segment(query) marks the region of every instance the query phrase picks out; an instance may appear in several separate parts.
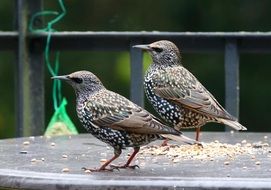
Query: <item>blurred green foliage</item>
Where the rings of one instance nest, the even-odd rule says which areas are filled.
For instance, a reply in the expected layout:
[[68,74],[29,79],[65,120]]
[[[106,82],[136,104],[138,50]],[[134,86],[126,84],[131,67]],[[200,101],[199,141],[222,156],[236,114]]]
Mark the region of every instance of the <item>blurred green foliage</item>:
[[[235,0],[221,1],[207,0],[203,1],[189,0],[149,0],[145,1],[109,0],[92,0],[88,1],[64,0],[67,10],[67,14],[55,27],[59,31],[180,31],[270,31],[271,1],[265,0]],[[251,131],[271,131],[269,123],[271,90],[270,85],[271,77],[269,73],[271,69],[271,54],[240,54],[240,121]],[[106,87],[129,98],[130,70],[129,64],[130,58],[128,52],[89,52],[67,51],[60,54],[60,74],[67,74],[79,70],[89,70],[96,74],[102,80]],[[13,52],[0,52],[0,138],[14,137],[15,127],[14,115],[15,111],[14,82],[15,56]],[[215,96],[224,105],[224,56],[222,52],[218,54],[183,54],[183,64],[198,77],[198,78]],[[14,1],[6,0],[1,0],[0,13],[1,19],[0,30],[7,31],[13,30],[15,10]],[[67,111],[80,131],[84,131],[78,121],[75,111],[75,95],[70,86],[63,84],[63,93],[68,99]],[[53,113],[53,108],[51,95],[52,85],[48,72],[46,71],[45,79],[46,83],[46,119],[47,125]],[[59,10],[57,0],[44,1],[44,10]],[[148,55],[144,53],[144,69],[152,61]],[[223,130],[223,126],[209,126],[202,128],[208,130]],[[145,103],[147,109],[153,111],[146,99]]]

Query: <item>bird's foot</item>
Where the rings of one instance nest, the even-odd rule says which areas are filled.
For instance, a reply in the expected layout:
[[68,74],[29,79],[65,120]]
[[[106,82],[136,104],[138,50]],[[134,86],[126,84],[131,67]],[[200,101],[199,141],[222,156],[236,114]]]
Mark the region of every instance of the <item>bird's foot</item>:
[[111,164],[110,167],[114,169],[128,169],[126,168],[131,169],[141,168],[137,165],[117,165]]
[[116,169],[116,170],[120,170],[118,168],[111,168],[113,167],[109,168],[90,168],[82,167],[82,171],[83,169],[86,173],[86,171],[95,172],[105,172],[103,171],[108,172],[112,172]]
[[160,146],[169,146],[169,144],[167,140],[164,140]]
[[199,147],[200,148],[204,148],[204,146],[202,142],[198,142],[193,145],[195,145]]
[[203,142],[199,141],[195,139],[194,143],[191,145],[196,145],[202,148],[203,146]]

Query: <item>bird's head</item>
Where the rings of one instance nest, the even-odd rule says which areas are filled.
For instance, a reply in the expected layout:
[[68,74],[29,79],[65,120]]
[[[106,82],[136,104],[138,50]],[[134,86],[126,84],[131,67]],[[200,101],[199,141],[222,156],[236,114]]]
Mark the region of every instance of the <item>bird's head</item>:
[[160,40],[162,41],[157,41],[150,44],[138,45],[132,46],[135,48],[139,48],[148,51],[151,55],[154,64],[171,65],[181,64],[181,57],[180,52],[176,45],[170,41],[166,40]]
[[56,79],[65,81],[73,87],[77,95],[87,93],[93,93],[105,87],[103,85],[99,78],[97,77],[92,73],[88,71],[78,71],[68,75],[56,76],[52,77],[52,79]]

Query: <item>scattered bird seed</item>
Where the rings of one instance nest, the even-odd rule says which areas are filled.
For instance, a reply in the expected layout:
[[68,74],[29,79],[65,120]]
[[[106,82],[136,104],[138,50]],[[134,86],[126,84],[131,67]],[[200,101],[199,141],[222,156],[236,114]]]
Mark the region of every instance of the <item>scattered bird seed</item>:
[[179,163],[180,161],[180,159],[173,159],[173,163]]
[[224,165],[229,165],[230,164],[227,160],[226,162],[225,160]]
[[107,162],[107,159],[100,159],[100,162]]
[[177,158],[185,160],[209,160],[213,161],[217,158],[222,158],[233,159],[237,156],[243,154],[249,153],[252,149],[253,148],[243,146],[239,143],[234,145],[223,143],[219,143],[216,139],[216,141],[209,143],[205,143],[204,147],[202,148],[196,145],[179,145],[164,147],[157,145],[142,147],[140,154],[147,154],[155,156],[160,155],[164,155],[170,159],[175,158]]
[[87,173],[91,173],[92,172],[88,169],[87,169],[83,172]]
[[270,145],[268,143],[264,143],[260,141],[258,142],[253,143],[253,148],[260,148],[267,147]]
[[252,144],[250,143],[245,144],[246,147],[252,147]]
[[36,162],[38,160],[34,158],[30,160],[32,161],[30,162]]
[[240,147],[242,145],[240,143],[236,143],[235,145]]
[[[158,158],[158,156],[162,156],[166,158],[174,163],[182,162],[184,160],[198,160],[203,162],[210,161],[217,161],[222,159],[225,160],[224,165],[230,165],[230,162],[233,162],[238,156],[245,155],[252,159],[255,163],[257,155],[262,154],[267,154],[271,156],[271,149],[268,143],[259,143],[256,145],[260,148],[255,148],[255,143],[247,143],[246,139],[239,143],[233,144],[221,143],[217,140],[213,141],[215,142],[204,143],[204,147],[200,147],[196,145],[172,145],[164,147],[159,145],[155,145],[147,146],[142,147],[139,153],[139,157],[138,158],[142,160],[142,157],[145,161],[148,155]],[[223,160],[222,163],[223,165]]]
[[63,167],[62,172],[69,172],[70,171],[69,168],[64,168]]
[[24,140],[23,145],[29,145],[31,143],[29,141],[25,141]]
[[246,140],[242,140],[241,143],[244,144],[248,142]]

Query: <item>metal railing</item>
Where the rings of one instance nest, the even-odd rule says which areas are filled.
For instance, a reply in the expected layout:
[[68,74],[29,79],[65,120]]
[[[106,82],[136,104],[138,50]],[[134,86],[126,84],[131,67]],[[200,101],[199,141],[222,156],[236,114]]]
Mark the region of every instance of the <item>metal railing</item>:
[[[203,52],[224,52],[225,58],[225,67],[226,109],[232,114],[238,117],[239,113],[239,53],[258,53],[271,52],[271,33],[269,32],[202,32],[56,32],[52,34],[52,42],[51,47],[52,51],[57,50],[70,50],[109,51],[113,50],[122,51],[130,51],[131,77],[131,100],[140,105],[144,104],[144,97],[142,79],[143,77],[142,54],[141,50],[132,48],[133,45],[143,43],[149,43],[157,40],[166,39],[173,41],[178,46],[182,46],[182,52],[188,52],[192,53]],[[0,50],[11,50],[15,52],[17,57],[15,77],[16,77],[16,114],[17,136],[38,135],[42,134],[45,125],[44,102],[44,77],[43,50],[45,45],[46,33],[27,33],[27,24],[32,14],[42,9],[42,0],[17,0],[16,31],[8,32],[0,32]],[[37,20],[34,24],[37,26],[41,25],[42,21]]]

